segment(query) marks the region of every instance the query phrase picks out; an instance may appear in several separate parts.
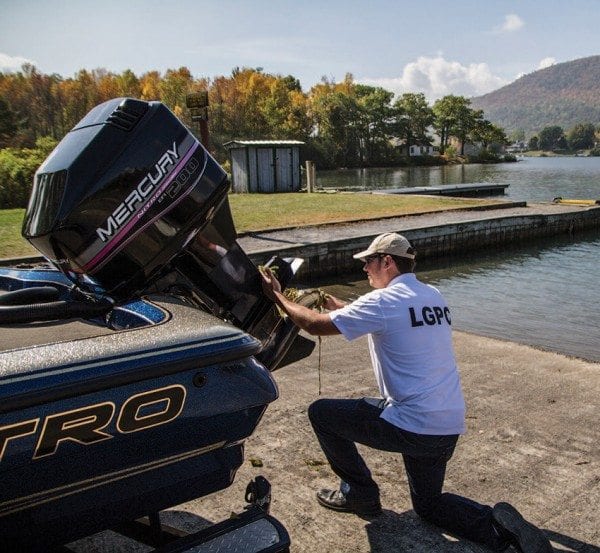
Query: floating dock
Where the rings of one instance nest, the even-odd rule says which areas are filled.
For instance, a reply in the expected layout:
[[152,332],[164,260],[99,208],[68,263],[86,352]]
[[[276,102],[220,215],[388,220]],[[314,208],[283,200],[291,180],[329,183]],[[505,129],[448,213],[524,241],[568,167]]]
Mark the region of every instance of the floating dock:
[[431,195],[454,196],[477,196],[500,195],[505,193],[506,188],[508,188],[510,184],[480,183],[470,183],[466,184],[447,185],[431,186],[409,187],[400,188],[375,190],[371,192],[374,194],[414,194]]

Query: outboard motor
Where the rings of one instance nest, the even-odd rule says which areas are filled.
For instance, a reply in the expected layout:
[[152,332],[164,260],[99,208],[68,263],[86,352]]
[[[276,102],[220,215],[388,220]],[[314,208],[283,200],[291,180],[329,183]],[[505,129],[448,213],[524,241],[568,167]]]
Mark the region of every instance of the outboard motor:
[[228,187],[225,172],[168,109],[160,103],[126,99],[116,99],[97,106],[67,135],[36,173],[34,186],[23,224],[23,236],[66,273],[89,275],[114,298],[125,299],[142,292],[167,263],[212,219],[216,210],[225,200]]
[[[273,369],[292,339],[290,321],[280,323],[272,304],[263,294],[259,271],[238,245],[227,197],[229,186],[226,173],[189,131],[162,103],[120,98],[103,103],[92,110],[61,142],[38,170],[23,225],[23,236],[82,290],[93,284],[118,303],[151,292],[173,292],[186,297],[218,317],[231,322],[259,339],[265,347],[261,361]],[[277,259],[278,275],[284,287],[293,275],[295,264]]]

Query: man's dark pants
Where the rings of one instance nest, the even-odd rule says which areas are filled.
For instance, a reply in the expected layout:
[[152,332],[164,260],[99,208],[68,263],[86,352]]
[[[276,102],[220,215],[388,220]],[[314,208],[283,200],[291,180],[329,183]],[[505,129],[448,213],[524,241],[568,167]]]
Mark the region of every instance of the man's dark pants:
[[385,400],[370,398],[357,399],[319,399],[309,407],[308,414],[315,433],[332,469],[346,485],[341,486],[350,500],[379,500],[379,489],[363,459],[358,452],[356,442],[373,448],[402,454],[409,484],[413,508],[418,515],[429,522],[456,535],[484,544],[495,550],[504,550],[508,543],[498,535],[492,524],[492,508],[457,495],[442,492],[447,462],[451,458],[459,435],[437,436],[411,433],[393,425],[380,417]]

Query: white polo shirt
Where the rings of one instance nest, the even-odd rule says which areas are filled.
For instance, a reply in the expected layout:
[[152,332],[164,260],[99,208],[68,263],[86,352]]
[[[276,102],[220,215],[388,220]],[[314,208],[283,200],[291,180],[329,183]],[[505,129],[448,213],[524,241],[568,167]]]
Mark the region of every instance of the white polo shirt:
[[461,434],[465,432],[465,407],[459,375],[455,360],[452,341],[450,312],[444,298],[436,288],[419,281],[414,273],[407,273],[394,278],[386,288],[373,290],[350,304],[329,314],[333,323],[344,337],[350,341],[368,333],[369,348],[376,379],[382,396],[387,402],[381,416],[390,423],[409,431],[422,434],[435,435]]

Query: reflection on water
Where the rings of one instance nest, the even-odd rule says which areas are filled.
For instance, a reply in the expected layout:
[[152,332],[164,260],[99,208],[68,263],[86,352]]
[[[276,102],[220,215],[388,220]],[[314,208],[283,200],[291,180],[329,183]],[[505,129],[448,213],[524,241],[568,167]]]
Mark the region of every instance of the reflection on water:
[[346,188],[357,190],[389,189],[415,186],[434,186],[446,184],[455,184],[471,182],[485,182],[481,180],[472,180],[480,171],[472,172],[473,167],[479,168],[484,167],[479,165],[468,166],[464,165],[455,165],[451,166],[425,167],[388,168],[349,169],[326,171],[320,171],[317,176],[318,186],[325,188]]
[[[488,251],[463,257],[452,257],[436,260],[425,260],[417,266],[417,273],[422,280],[439,288],[445,296],[453,312],[453,326],[458,329],[532,345],[570,355],[600,362],[600,297],[599,274],[600,230],[578,234],[574,238],[563,237],[533,241],[525,246],[508,246],[493,252]],[[346,299],[353,299],[369,290],[367,281],[358,272],[345,282],[323,282],[309,284],[322,286],[333,294]]]
[[576,198],[600,199],[600,157],[557,157],[555,158],[522,158],[514,163],[458,165],[431,167],[356,169],[329,171],[318,171],[317,176],[317,186],[325,188],[342,188],[365,191],[369,190],[424,186],[438,186],[446,184],[463,184],[484,182],[509,185],[504,198],[517,201],[549,201],[558,196]]

